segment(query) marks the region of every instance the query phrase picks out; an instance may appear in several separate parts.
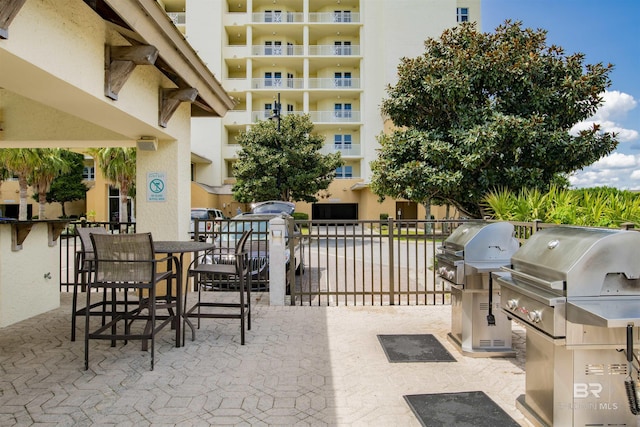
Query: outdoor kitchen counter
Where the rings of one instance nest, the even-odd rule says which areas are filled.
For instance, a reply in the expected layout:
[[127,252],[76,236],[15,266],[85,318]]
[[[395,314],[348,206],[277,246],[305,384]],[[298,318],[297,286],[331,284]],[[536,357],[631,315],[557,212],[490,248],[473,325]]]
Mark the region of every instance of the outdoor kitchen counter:
[[60,301],[60,262],[59,249],[57,245],[60,234],[69,221],[65,220],[41,220],[19,221],[2,217],[0,221],[0,327],[4,327],[20,321],[59,307]]

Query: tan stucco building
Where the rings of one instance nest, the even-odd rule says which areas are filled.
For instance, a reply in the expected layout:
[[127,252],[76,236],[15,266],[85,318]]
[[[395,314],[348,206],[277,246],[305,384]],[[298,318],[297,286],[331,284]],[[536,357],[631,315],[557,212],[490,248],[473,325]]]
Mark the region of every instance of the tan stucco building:
[[[199,195],[192,205],[221,208],[227,215],[234,215],[236,206],[231,197],[231,186],[234,181],[232,168],[239,147],[235,138],[253,123],[270,117],[279,93],[284,114],[309,114],[314,124],[314,131],[325,137],[324,153],[340,151],[346,164],[338,170],[338,176],[316,204],[297,203],[297,212],[307,212],[313,218],[377,219],[382,212],[397,218],[399,210],[404,218],[424,218],[424,208],[408,202],[388,199],[381,205],[368,187],[371,177],[370,162],[376,158],[377,136],[384,131],[385,121],[379,107],[386,94],[386,86],[397,81],[397,67],[402,57],[416,57],[424,52],[424,41],[463,21],[476,21],[480,25],[480,0],[159,0],[179,28],[221,81],[224,88],[239,102],[223,119],[193,118],[192,123],[193,181]],[[439,219],[445,215],[443,208],[431,210]]]

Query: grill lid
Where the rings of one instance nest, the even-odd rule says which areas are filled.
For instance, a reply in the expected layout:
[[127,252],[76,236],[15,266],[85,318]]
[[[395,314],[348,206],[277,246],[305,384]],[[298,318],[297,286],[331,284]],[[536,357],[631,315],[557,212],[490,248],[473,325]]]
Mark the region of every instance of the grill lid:
[[562,289],[562,282],[567,296],[633,295],[640,296],[640,263],[638,259],[640,252],[640,233],[633,231],[572,227],[555,227],[535,232],[511,258],[513,280],[553,289]]
[[464,257],[465,262],[501,260],[509,260],[512,254],[516,251],[519,246],[518,240],[513,237],[514,231],[514,226],[508,222],[491,222],[469,222],[461,225],[444,241],[442,250],[452,256]]

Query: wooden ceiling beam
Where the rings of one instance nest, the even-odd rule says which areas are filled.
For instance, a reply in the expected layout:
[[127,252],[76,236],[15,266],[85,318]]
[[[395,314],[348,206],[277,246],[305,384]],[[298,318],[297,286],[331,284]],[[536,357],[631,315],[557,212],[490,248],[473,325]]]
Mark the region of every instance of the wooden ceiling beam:
[[25,4],[26,0],[0,0],[0,39],[8,39],[8,29],[10,24],[24,4]]
[[159,126],[166,128],[168,122],[182,101],[183,102],[193,102],[196,98],[199,92],[194,88],[189,88],[185,89],[161,89],[159,119]]
[[105,48],[105,96],[114,100],[118,100],[118,93],[132,73],[136,66],[141,65],[154,65],[159,53],[158,49],[153,46],[146,45],[126,46],[107,46]]

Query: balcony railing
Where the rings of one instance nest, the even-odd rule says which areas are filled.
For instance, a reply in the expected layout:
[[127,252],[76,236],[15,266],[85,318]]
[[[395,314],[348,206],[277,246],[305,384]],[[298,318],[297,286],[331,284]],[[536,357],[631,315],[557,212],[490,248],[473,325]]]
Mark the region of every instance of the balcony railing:
[[309,114],[312,122],[317,123],[356,123],[360,122],[360,111],[350,110],[340,110],[338,111],[334,110],[329,111],[310,111]]
[[[298,115],[309,114],[310,118],[313,122],[332,123],[356,123],[360,121],[360,111],[348,110],[350,111],[313,111],[306,113],[300,109],[295,111],[281,111],[282,115],[294,114]],[[265,120],[270,119],[273,115],[273,110],[252,110],[249,117],[245,116],[248,112],[246,111],[232,110],[227,113],[224,119],[225,124],[236,122],[239,124],[246,123],[242,120],[249,118],[251,123],[261,120]],[[347,155],[360,156],[360,144],[335,144],[322,148],[332,152],[339,150],[343,152]]]
[[300,12],[289,12],[284,11],[280,12],[268,12],[252,13],[252,23],[300,23],[304,22],[304,14]]
[[[250,80],[252,89],[271,89],[275,88],[280,89],[305,89],[304,79],[300,78],[254,78]],[[308,89],[343,89],[347,90],[354,89],[360,89],[360,79],[356,78],[316,78],[312,79],[308,79]]]
[[[251,19],[252,23],[301,23],[305,22],[305,14],[301,12],[280,11],[280,12],[270,11],[272,12],[259,12],[251,13]],[[313,23],[321,23],[338,24],[343,23],[347,24],[356,23],[360,23],[360,13],[356,12],[343,11],[341,12],[312,12],[308,14],[308,22]],[[242,13],[231,13],[228,15],[242,15]]]
[[282,45],[278,46],[260,45],[253,45],[250,53],[254,56],[300,56],[304,55],[304,45]]
[[309,56],[360,56],[360,46],[358,45],[339,46],[333,45],[309,45]]
[[253,78],[251,86],[254,89],[304,89],[304,79],[298,78]]
[[309,78],[308,81],[308,89],[360,89],[360,78]]
[[[253,122],[267,120],[273,118],[273,110],[254,110],[251,114],[251,121]],[[302,111],[281,111],[282,116],[291,114],[302,115],[305,113]]]
[[336,144],[324,145],[320,151],[323,154],[329,154],[339,152],[344,156],[361,156],[361,144],[346,144]]
[[[258,45],[253,45],[251,48],[251,55],[256,56],[300,56],[305,55],[304,45],[282,45],[278,46]],[[332,45],[309,45],[308,50],[308,56],[360,56],[360,45],[354,45],[340,46]]]
[[360,14],[356,12],[342,11],[341,12],[317,13],[309,13],[309,22],[316,23],[360,23]]

